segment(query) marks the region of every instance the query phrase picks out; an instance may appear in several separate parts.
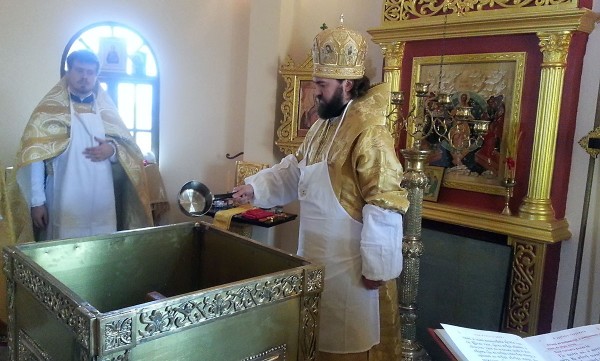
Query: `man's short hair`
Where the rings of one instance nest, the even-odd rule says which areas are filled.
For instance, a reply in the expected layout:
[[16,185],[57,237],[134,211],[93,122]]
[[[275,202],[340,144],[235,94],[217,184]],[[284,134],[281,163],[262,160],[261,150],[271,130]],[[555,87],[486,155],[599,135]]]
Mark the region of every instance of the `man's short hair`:
[[96,54],[91,51],[87,50],[77,50],[68,55],[67,60],[67,70],[70,70],[72,67],[74,62],[77,61],[87,64],[96,64],[96,73],[98,73],[100,64],[99,60]]
[[[362,78],[353,80],[354,84],[351,90],[350,91],[351,98],[354,99],[358,98],[366,94],[368,91],[370,87],[370,79],[365,75],[363,75]],[[345,80],[348,80],[346,79],[337,79],[339,83],[341,83]]]

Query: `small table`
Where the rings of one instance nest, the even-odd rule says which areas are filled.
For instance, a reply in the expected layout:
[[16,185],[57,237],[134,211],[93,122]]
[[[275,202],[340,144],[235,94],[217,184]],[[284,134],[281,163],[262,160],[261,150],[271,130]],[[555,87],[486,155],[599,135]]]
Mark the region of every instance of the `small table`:
[[[285,223],[293,220],[297,218],[298,215],[284,212],[276,212],[271,209],[265,209],[274,213],[276,213],[272,216],[267,217],[260,219],[249,219],[244,217],[240,214],[235,215],[231,218],[233,222],[242,224],[251,225],[268,228]],[[222,208],[212,207],[206,214],[206,215],[214,218],[217,211],[233,208],[233,206],[220,207]]]

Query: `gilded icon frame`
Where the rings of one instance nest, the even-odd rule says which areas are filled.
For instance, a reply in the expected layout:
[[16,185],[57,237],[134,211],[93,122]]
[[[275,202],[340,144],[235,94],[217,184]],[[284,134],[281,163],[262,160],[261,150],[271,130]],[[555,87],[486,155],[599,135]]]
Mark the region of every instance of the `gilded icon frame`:
[[424,189],[423,194],[423,200],[428,201],[437,202],[440,190],[443,183],[443,180],[445,168],[438,166],[424,166],[424,172],[428,178],[428,186]]
[[308,98],[314,89],[312,81],[313,64],[311,54],[299,65],[294,64],[293,60],[288,56],[285,63],[281,65],[279,71],[285,83],[285,88],[282,94],[281,110],[283,117],[277,130],[277,139],[275,143],[285,155],[294,153],[303,141],[308,129],[307,126],[301,123],[302,115],[307,110],[314,104],[302,100]]
[[[444,187],[504,196],[505,190],[501,182],[508,174],[506,159],[509,154],[516,163],[518,143],[513,137],[517,137],[520,123],[521,101],[524,81],[526,52],[511,52],[509,53],[492,53],[418,57],[413,58],[413,65],[411,83],[410,109],[414,109],[416,102],[414,89],[416,83],[430,83],[430,91],[437,92],[440,87],[444,92],[453,94],[453,99],[458,102],[465,99],[479,108],[482,116],[489,117],[491,105],[500,102],[502,111],[493,113],[499,119],[497,124],[502,124],[502,131],[488,131],[486,141],[482,147],[475,150],[468,156],[473,158],[473,168],[485,170],[479,173],[468,168],[469,174],[455,172],[453,160],[448,158],[449,150],[441,150],[442,141],[438,139],[438,144],[433,144],[434,155],[446,154],[443,161],[434,157],[430,158],[429,165],[442,166],[446,169],[442,186]],[[481,150],[487,153],[487,158],[477,152]],[[490,130],[494,124],[494,120],[490,125]]]

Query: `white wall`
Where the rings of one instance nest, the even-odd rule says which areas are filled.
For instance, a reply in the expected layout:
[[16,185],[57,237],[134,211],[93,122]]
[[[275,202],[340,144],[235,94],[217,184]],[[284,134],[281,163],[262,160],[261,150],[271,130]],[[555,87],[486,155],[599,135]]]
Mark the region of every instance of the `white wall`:
[[[381,11],[384,1],[344,0],[253,0],[251,4],[250,29],[246,114],[246,122],[244,134],[244,160],[273,164],[278,162],[284,156],[274,144],[277,129],[283,117],[280,107],[284,85],[278,73],[279,67],[289,55],[296,64],[300,65],[309,55],[313,40],[324,22],[330,27],[339,26],[340,15],[344,14],[344,26],[361,31],[369,38],[366,30],[380,26]],[[268,235],[260,234],[281,249],[291,252],[296,252],[298,225],[296,221],[276,227]],[[382,81],[382,70],[383,60],[380,47],[369,41],[367,68],[366,73],[374,83]],[[286,206],[286,211],[297,214],[299,210],[296,203]]]
[[[572,235],[571,239],[562,243],[559,274],[553,319],[553,331],[566,328],[568,323],[578,248],[581,240],[583,254],[581,271],[574,322],[574,326],[600,322],[600,276],[600,253],[598,248],[600,239],[600,198],[597,186],[600,182],[599,164],[594,165],[593,181],[589,187],[591,191],[589,213],[583,227],[588,229],[582,237],[582,219],[583,207],[590,156],[584,150],[577,142],[594,128],[594,123],[600,79],[600,71],[598,67],[598,59],[600,59],[600,29],[595,29],[590,35],[584,60],[574,144],[567,203],[566,215]],[[593,11],[600,12],[600,0],[593,0]]]
[[[246,95],[246,122],[244,134],[244,156],[246,160],[270,163],[279,161],[282,156],[274,144],[277,129],[283,116],[280,109],[283,90],[278,70],[288,54],[298,66],[306,59],[312,46],[313,37],[321,30],[320,26],[324,23],[331,27],[338,25],[340,14],[344,14],[346,26],[361,31],[368,37],[366,30],[380,25],[382,1],[338,0],[334,1],[306,0],[301,1],[285,0],[255,0],[251,2],[248,68]],[[375,81],[381,81],[382,57],[380,48],[369,41],[369,58],[367,64],[367,74]]]
[[[99,21],[116,21],[140,32],[148,41],[155,52],[160,72],[161,89],[160,116],[160,165],[168,193],[173,202],[180,186],[190,179],[200,179],[219,193],[233,184],[232,172],[234,162],[225,158],[225,154],[240,151],[242,147],[245,101],[248,47],[249,1],[245,0],[178,0],[174,1],[156,0],[109,0],[101,2],[82,2],[70,0],[0,1],[0,22],[7,31],[0,32],[0,110],[0,162],[5,166],[12,164],[21,133],[31,112],[39,100],[59,79],[60,57],[69,39],[82,28]],[[173,219],[182,219],[177,212],[173,212]]]

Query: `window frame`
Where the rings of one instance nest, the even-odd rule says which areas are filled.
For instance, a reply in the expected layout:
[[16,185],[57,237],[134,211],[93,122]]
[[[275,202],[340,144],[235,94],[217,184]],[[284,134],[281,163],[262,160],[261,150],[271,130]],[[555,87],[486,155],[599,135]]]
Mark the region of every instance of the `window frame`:
[[[86,32],[98,27],[110,27],[112,34],[115,28],[123,28],[137,35],[142,41],[142,46],[146,46],[153,57],[156,65],[156,75],[152,76],[135,74],[107,72],[100,71],[98,78],[98,83],[105,83],[107,86],[107,92],[116,105],[118,102],[118,88],[119,84],[148,84],[152,86],[151,131],[151,150],[155,157],[157,164],[159,159],[159,145],[160,123],[159,119],[160,91],[160,73],[158,63],[154,51],[146,39],[137,31],[126,25],[117,22],[107,21],[90,24],[83,28],[73,35],[65,47],[61,58],[60,71],[61,79],[66,73],[66,59],[76,41]],[[138,132],[147,132],[147,130],[139,130],[135,127],[130,129],[134,134]],[[98,53],[87,44],[83,45],[91,51]]]

